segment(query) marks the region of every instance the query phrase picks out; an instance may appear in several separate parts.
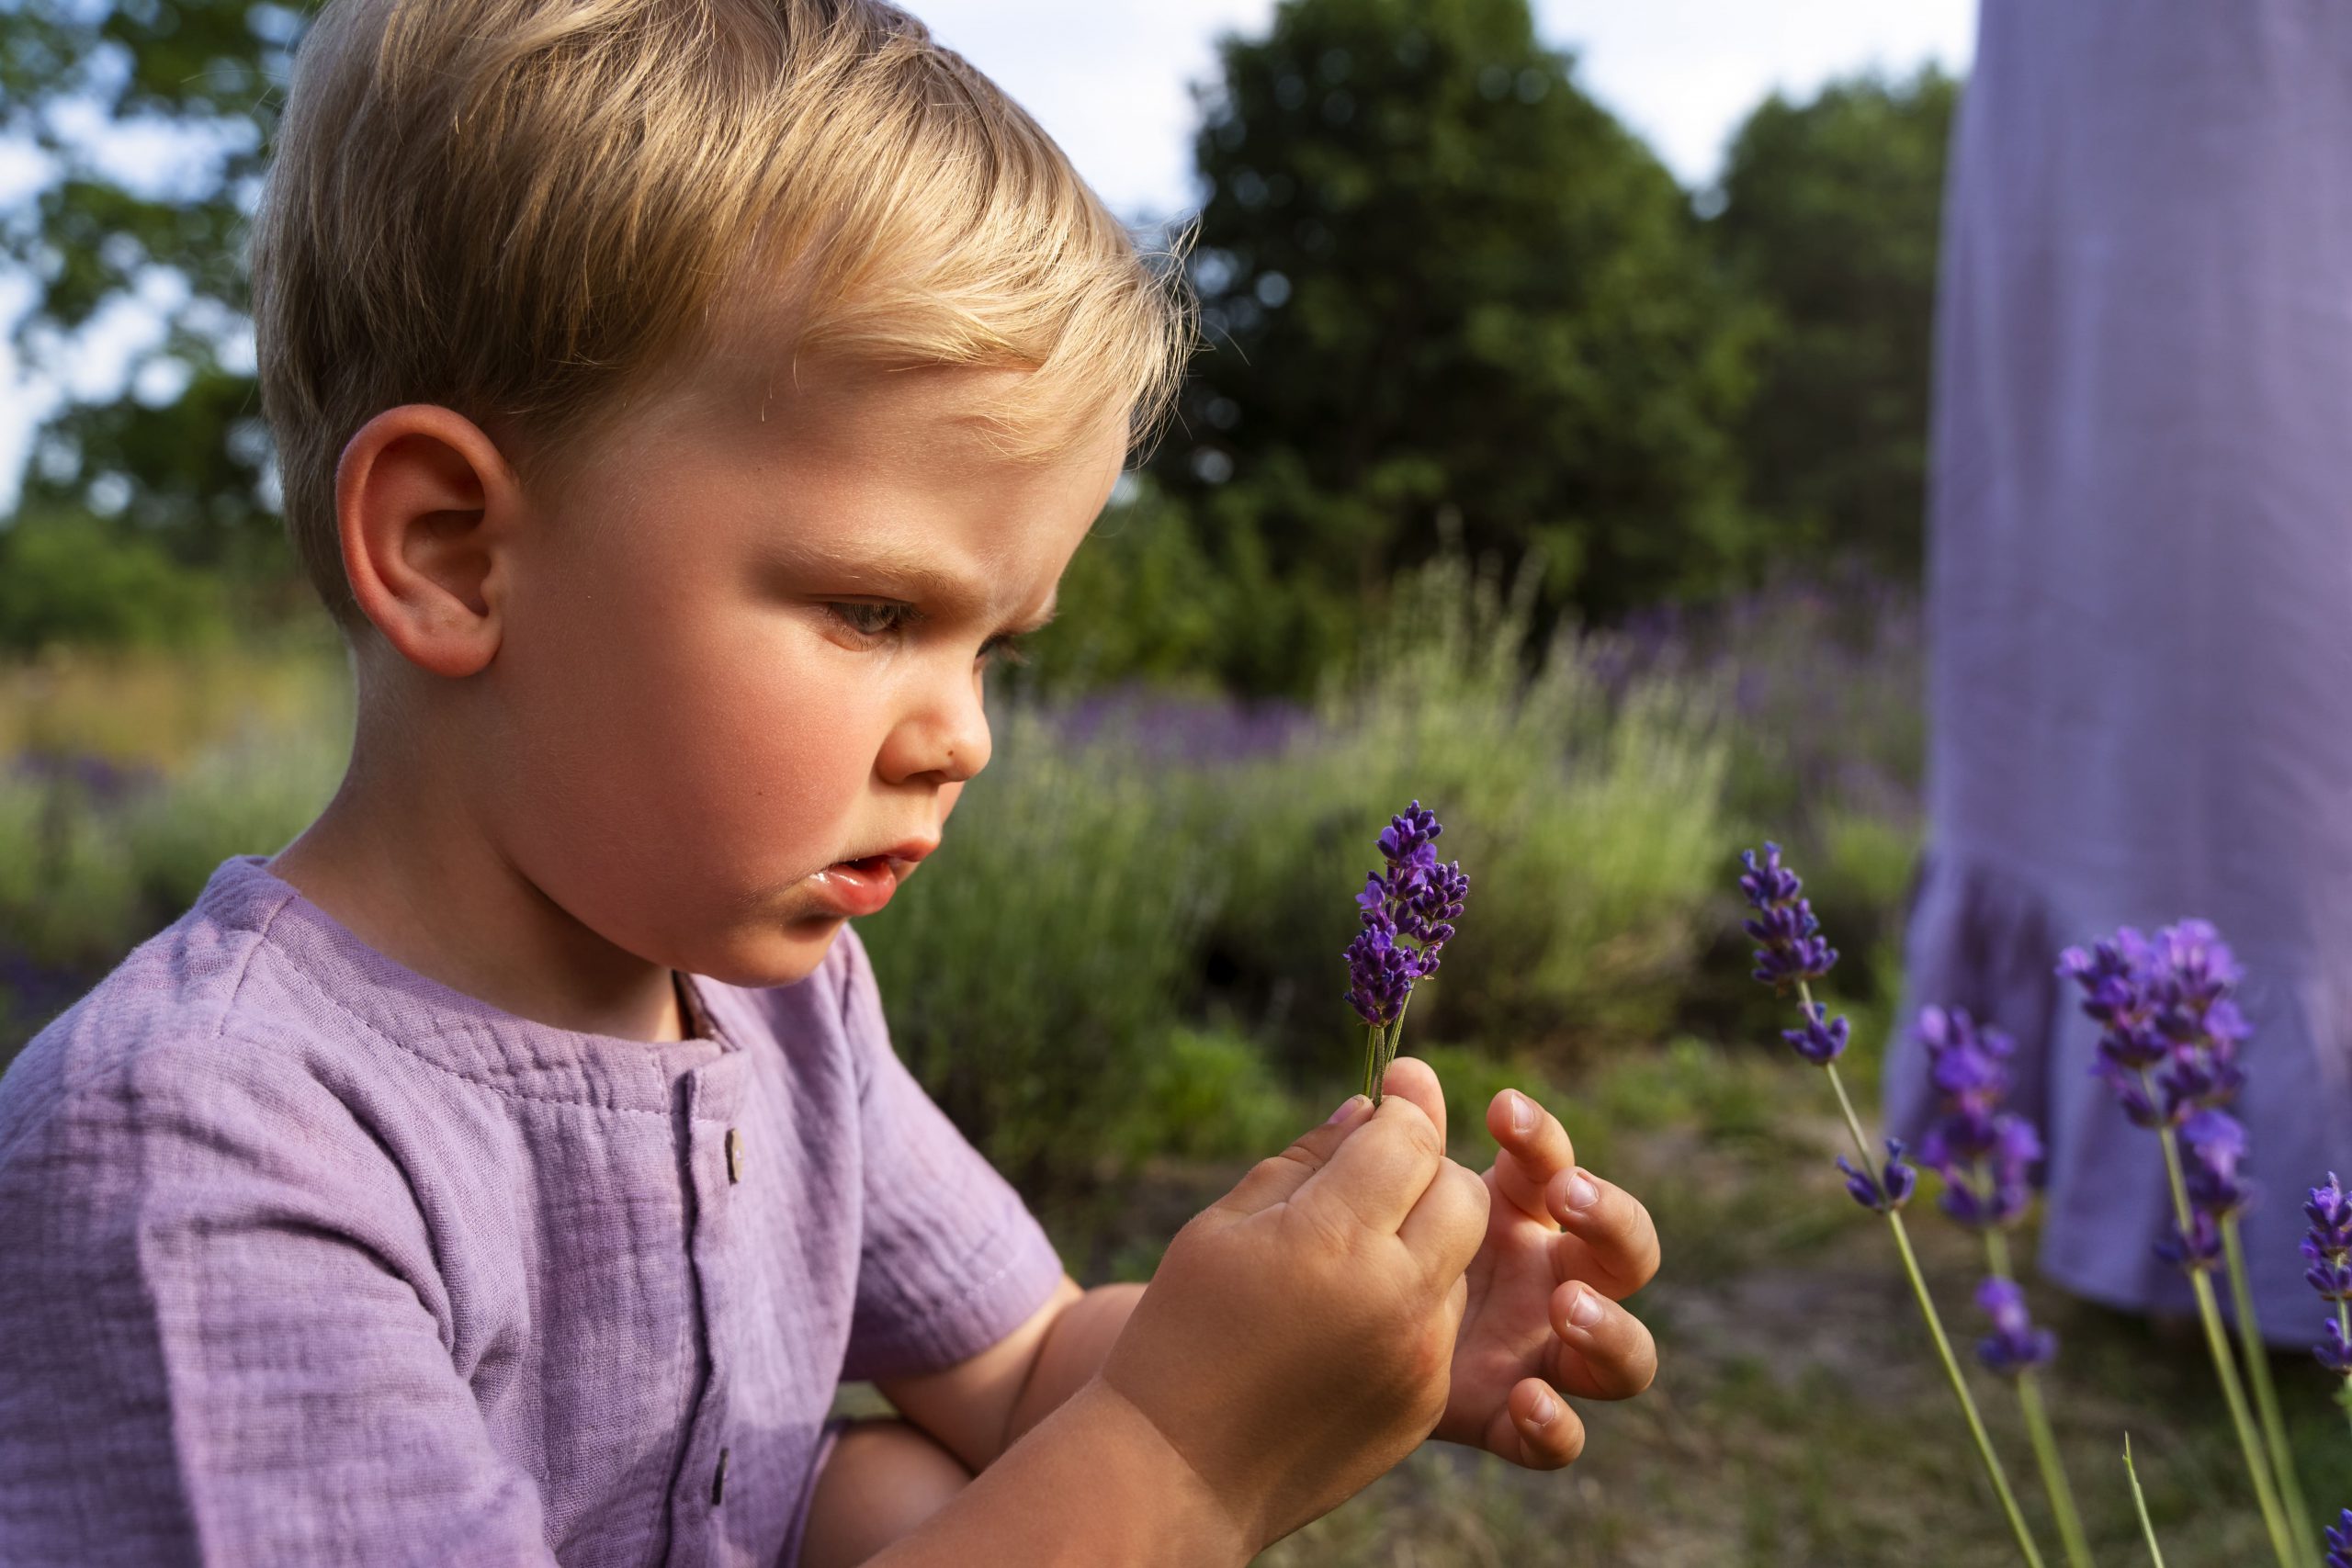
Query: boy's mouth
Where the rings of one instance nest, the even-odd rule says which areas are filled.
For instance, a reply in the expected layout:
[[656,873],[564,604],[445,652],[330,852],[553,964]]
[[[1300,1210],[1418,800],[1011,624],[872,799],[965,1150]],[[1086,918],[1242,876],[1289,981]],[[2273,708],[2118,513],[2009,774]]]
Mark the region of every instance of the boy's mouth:
[[900,866],[909,863],[896,862],[887,855],[874,855],[835,863],[810,877],[823,900],[845,918],[874,914],[888,904],[897,886]]

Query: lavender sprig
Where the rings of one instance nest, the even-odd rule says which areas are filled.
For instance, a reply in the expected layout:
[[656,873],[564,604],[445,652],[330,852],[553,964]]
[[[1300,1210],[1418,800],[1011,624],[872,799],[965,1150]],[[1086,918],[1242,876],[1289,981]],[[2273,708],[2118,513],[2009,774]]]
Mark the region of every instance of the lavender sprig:
[[1811,982],[1826,977],[1838,955],[1823,936],[1799,878],[1782,863],[1780,845],[1767,841],[1760,857],[1755,851],[1742,851],[1740,886],[1753,912],[1744,928],[1756,942],[1754,976],[1781,994],[1796,989],[1802,1027],[1783,1032],[1783,1039],[1801,1058],[1822,1069],[1836,1095],[1860,1164],[1838,1156],[1837,1163],[1855,1201],[1884,1216],[1928,1332],[1985,1470],[2030,1568],[2044,1566],[1966,1382],[1912,1248],[1899,1211],[1916,1184],[1916,1170],[1902,1159],[1902,1145],[1890,1139],[1886,1163],[1878,1162],[1836,1066],[1850,1034],[1846,1019],[1831,1020],[1811,993]]
[[2042,1155],[2041,1139],[2030,1122],[2007,1107],[2015,1043],[2000,1029],[1977,1023],[1965,1010],[1928,1006],[1920,1011],[1915,1032],[1928,1054],[1939,1111],[1921,1140],[1921,1163],[1943,1179],[1942,1210],[1949,1217],[1982,1235],[1989,1274],[1977,1292],[1977,1303],[1994,1319],[1995,1333],[1978,1343],[1978,1359],[1991,1371],[2012,1378],[2035,1457],[2069,1562],[2075,1568],[2089,1568],[2093,1559],[2034,1372],[2056,1354],[2055,1334],[2030,1325],[2022,1291],[2013,1280],[2005,1232],[2021,1220],[2030,1205],[2033,1170]]
[[2306,1263],[2305,1278],[2324,1301],[2330,1303],[2334,1315],[2324,1321],[2324,1337],[2313,1352],[2322,1364],[2344,1382],[2338,1399],[2352,1415],[2352,1200],[2332,1171],[2325,1186],[2310,1189],[2303,1210],[2312,1224],[2300,1247]]
[[[2244,1128],[2222,1110],[2244,1082],[2237,1054],[2251,1031],[2228,993],[2243,976],[2233,955],[2211,922],[2188,919],[2160,931],[2153,942],[2129,926],[2089,949],[2072,947],[2062,953],[2056,972],[2083,988],[2083,1011],[2102,1025],[2093,1073],[2108,1084],[2131,1122],[2157,1133],[2173,1201],[2175,1228],[2156,1247],[2159,1255],[2184,1269],[2192,1287],[2211,1357],[2278,1561],[2287,1568],[2307,1560],[2308,1517],[2267,1367],[2267,1355],[2246,1281],[2237,1216],[2253,1193],[2236,1171],[2245,1151]],[[2230,1349],[2211,1280],[2214,1266],[2226,1259],[2247,1371],[2260,1412],[2259,1433]]]
[[2340,1509],[2338,1523],[2325,1530],[2327,1551],[2324,1568],[2352,1568],[2352,1509]]
[[1443,832],[1434,814],[1415,798],[1406,813],[1395,816],[1377,840],[1385,869],[1372,873],[1356,899],[1362,928],[1343,953],[1351,976],[1346,998],[1368,1027],[1364,1092],[1378,1105],[1388,1063],[1394,1059],[1403,1018],[1416,980],[1438,970],[1444,943],[1453,937],[1468,892],[1468,880],[1457,863],[1439,864],[1432,841]]
[[2048,1363],[2056,1352],[2056,1337],[2052,1331],[2032,1325],[2022,1288],[2012,1280],[1996,1275],[1986,1278],[1978,1288],[1975,1300],[1993,1323],[1993,1332],[1979,1341],[1977,1348],[1980,1362],[1997,1375],[2020,1376]]

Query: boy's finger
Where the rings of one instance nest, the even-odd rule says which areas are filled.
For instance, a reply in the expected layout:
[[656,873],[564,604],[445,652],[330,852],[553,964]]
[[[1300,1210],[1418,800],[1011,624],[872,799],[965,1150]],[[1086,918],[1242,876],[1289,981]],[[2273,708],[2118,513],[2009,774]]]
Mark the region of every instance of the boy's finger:
[[1477,1174],[1451,1160],[1445,1160],[1396,1233],[1408,1250],[1420,1260],[1430,1280],[1461,1278],[1486,1236],[1491,1199],[1486,1183]]
[[1447,1115],[1442,1089],[1434,1069],[1419,1058],[1401,1055],[1391,1062],[1383,1078],[1383,1098],[1402,1095],[1419,1107],[1436,1127],[1442,1149],[1448,1134]]
[[1379,1108],[1352,1126],[1326,1160],[1297,1185],[1288,1200],[1293,1209],[1330,1223],[1351,1224],[1377,1235],[1395,1235],[1431,1184],[1444,1160],[1442,1134],[1419,1105],[1405,1094],[1389,1094]]
[[1250,1214],[1288,1200],[1308,1178],[1322,1168],[1343,1141],[1372,1114],[1372,1102],[1361,1093],[1344,1101],[1325,1123],[1303,1134],[1281,1153],[1258,1162],[1217,1205],[1232,1213]]
[[1549,1241],[1555,1280],[1585,1280],[1609,1297],[1621,1300],[1637,1292],[1654,1277],[1660,1264],[1660,1244],[1653,1219],[1638,1199],[1578,1167],[1556,1174],[1545,1186],[1544,1200],[1548,1213],[1565,1226],[1566,1233]]
[[1627,1311],[1583,1281],[1572,1281],[1556,1289],[1549,1304],[1556,1339],[1552,1359],[1555,1383],[1566,1393],[1610,1401],[1632,1397],[1646,1389],[1655,1377],[1657,1362],[1655,1342],[1647,1327]]
[[1544,1471],[1563,1468],[1578,1459],[1586,1443],[1586,1427],[1555,1389],[1540,1378],[1527,1378],[1516,1384],[1485,1433],[1484,1447],[1506,1460],[1531,1470]]
[[1487,1110],[1487,1126],[1502,1151],[1495,1165],[1495,1183],[1501,1195],[1532,1218],[1551,1220],[1544,1196],[1544,1186],[1560,1171],[1574,1165],[1573,1143],[1557,1117],[1530,1097],[1514,1089],[1499,1091]]

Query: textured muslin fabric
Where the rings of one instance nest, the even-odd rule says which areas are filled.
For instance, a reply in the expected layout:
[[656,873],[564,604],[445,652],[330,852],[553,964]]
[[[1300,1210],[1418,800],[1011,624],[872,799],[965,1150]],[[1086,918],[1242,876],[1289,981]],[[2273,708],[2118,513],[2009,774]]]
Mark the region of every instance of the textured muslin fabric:
[[572,1032],[513,1017],[413,973],[369,948],[251,855],[223,862],[195,905],[36,1038],[0,1080],[0,1564],[744,1564],[789,1568],[837,1383],[943,1368],[993,1344],[1046,1301],[1062,1270],[1022,1201],[922,1093],[891,1051],[868,958],[848,928],[808,979],[764,991],[685,979],[696,1039],[654,1043]]
[[[2050,1147],[2041,1272],[2076,1292],[2117,1305],[2188,1310],[2187,1283],[2152,1253],[2171,1221],[2160,1149],[2089,1076],[2097,1032],[2051,971],[2062,946],[2198,915],[2215,920],[2249,973],[2240,998],[2254,1026],[2241,1102],[2261,1197],[2245,1223],[2259,1316],[2275,1340],[2315,1339],[2323,1307],[2300,1280],[2301,1190],[2352,1165],[2352,8],[2298,0],[1986,0],[1953,145],[1945,215],[1930,507],[1928,856],[1909,930],[1910,1000],[1962,1004],[2018,1036],[2022,1094]],[[1886,1077],[1890,1124],[1917,1134],[1931,1098],[1921,1049],[1903,1041]]]

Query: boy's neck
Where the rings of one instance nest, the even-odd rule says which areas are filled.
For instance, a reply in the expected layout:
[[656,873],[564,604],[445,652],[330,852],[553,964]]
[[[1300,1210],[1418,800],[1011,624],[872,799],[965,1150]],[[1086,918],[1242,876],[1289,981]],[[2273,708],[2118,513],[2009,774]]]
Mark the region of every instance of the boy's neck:
[[690,1035],[673,970],[619,949],[576,919],[531,883],[458,812],[438,810],[431,788],[370,789],[356,767],[325,811],[266,866],[371,947],[421,975],[518,1017],[571,1031],[650,1042],[678,1041]]

